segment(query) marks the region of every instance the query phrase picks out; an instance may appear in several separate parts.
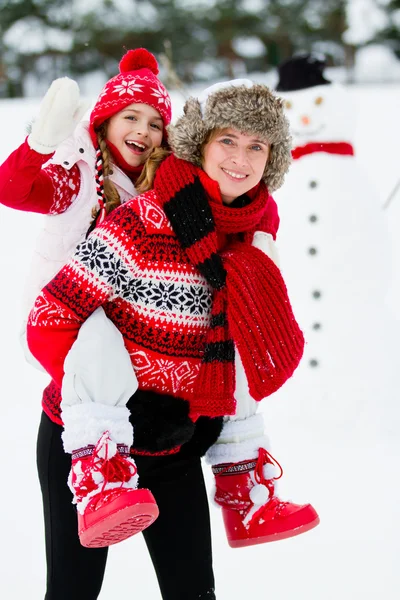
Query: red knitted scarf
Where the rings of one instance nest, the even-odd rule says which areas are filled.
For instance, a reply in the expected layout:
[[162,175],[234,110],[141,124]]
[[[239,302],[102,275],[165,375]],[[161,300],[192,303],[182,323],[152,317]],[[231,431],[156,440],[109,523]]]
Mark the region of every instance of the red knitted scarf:
[[[217,182],[213,181],[200,169],[188,162],[170,156],[159,167],[155,181],[155,190],[175,233],[193,265],[200,271],[214,290],[210,324],[206,339],[202,364],[196,383],[191,408],[191,414],[226,415],[235,413],[235,349],[239,352],[253,398],[258,401],[274,392],[290,377],[300,361],[304,346],[303,336],[294,317],[288,297],[286,287],[279,270],[270,258],[260,250],[251,245],[254,233],[262,222],[266,222],[272,202],[264,183],[255,190],[253,199],[245,198],[243,209],[223,205]],[[218,247],[218,235],[221,231],[228,235],[226,246],[221,251]]]

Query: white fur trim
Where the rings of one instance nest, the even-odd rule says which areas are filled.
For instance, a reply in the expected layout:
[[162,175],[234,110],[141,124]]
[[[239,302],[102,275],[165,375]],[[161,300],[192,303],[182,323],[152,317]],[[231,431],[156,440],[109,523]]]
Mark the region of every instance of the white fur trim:
[[262,414],[256,414],[244,419],[226,420],[219,437],[216,443],[239,443],[246,440],[263,436],[264,432],[264,420]]
[[197,98],[199,102],[201,108],[202,116],[204,116],[207,102],[208,98],[213,94],[230,87],[234,87],[245,86],[249,88],[253,87],[254,83],[248,79],[237,79],[224,82],[219,82],[210,86],[203,91]]
[[239,443],[217,443],[212,446],[211,447],[206,454],[206,462],[211,465],[215,465],[223,463],[235,463],[258,458],[258,452],[260,447],[267,449],[269,448],[269,439],[265,436],[246,440]]
[[65,452],[71,453],[75,450],[86,446],[90,444],[96,445],[104,432],[108,431],[111,437],[114,442],[131,446],[133,442],[133,428],[129,420],[130,413],[126,407],[117,407],[104,405],[92,402],[71,406],[63,406],[61,415],[64,425],[64,431],[62,435]]

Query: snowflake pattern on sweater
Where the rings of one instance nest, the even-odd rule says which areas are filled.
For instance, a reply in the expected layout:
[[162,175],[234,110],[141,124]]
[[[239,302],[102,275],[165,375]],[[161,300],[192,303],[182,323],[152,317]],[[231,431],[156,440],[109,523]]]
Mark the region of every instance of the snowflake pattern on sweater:
[[63,363],[68,352],[76,338],[81,324],[100,305],[122,334],[141,388],[174,395],[191,400],[194,381],[200,368],[206,333],[209,326],[212,292],[205,279],[190,263],[157,201],[155,192],[151,191],[130,201],[117,209],[85,240],[80,244],[71,260],[42,291],[30,315],[28,326],[28,342],[32,352],[55,380],[44,393],[44,410],[54,420],[59,421],[59,401],[55,393],[55,387],[60,387],[63,375]]
[[54,192],[53,195],[53,202],[49,209],[49,214],[59,214],[65,211],[75,200],[79,191],[80,185],[80,174],[78,166],[75,165],[68,171],[59,165],[50,163],[42,170],[51,180]]

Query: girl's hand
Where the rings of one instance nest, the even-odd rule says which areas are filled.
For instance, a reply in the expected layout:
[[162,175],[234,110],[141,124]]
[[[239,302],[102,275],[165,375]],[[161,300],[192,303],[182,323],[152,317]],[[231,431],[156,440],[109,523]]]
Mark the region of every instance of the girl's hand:
[[55,151],[59,144],[72,134],[76,126],[86,111],[87,107],[86,102],[81,102],[78,84],[73,80],[67,77],[63,77],[53,81],[43,99],[40,106],[39,113],[32,126],[31,132],[28,138],[28,143],[31,148],[40,154],[51,154]]

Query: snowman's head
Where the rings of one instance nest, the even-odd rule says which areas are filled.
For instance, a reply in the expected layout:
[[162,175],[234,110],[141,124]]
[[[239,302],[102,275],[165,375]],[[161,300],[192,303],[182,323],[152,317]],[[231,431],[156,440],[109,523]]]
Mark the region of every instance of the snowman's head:
[[349,95],[344,87],[338,84],[316,86],[296,91],[278,93],[284,100],[285,111],[289,120],[294,147],[314,142],[351,142],[354,136],[354,116]]
[[279,77],[277,92],[284,99],[286,114],[289,119],[294,146],[299,146],[315,142],[327,142],[350,141],[353,137],[353,127],[354,115],[350,105],[349,97],[344,88],[337,84],[333,84],[325,77],[324,72],[326,61],[323,55],[303,53],[294,56],[284,62],[278,67]]

